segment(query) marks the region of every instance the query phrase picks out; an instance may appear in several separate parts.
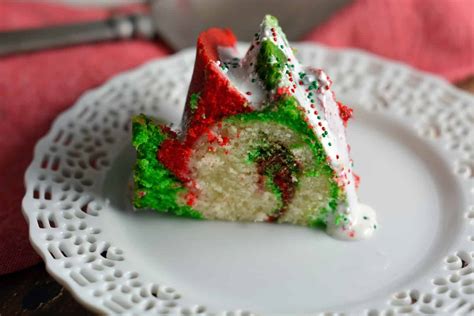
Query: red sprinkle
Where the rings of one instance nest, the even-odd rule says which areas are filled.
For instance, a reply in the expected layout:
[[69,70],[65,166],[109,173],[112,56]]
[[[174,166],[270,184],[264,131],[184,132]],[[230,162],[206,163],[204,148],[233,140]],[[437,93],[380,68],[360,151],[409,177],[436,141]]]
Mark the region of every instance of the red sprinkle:
[[185,195],[186,203],[189,206],[193,206],[195,203],[197,199],[196,195],[194,193],[190,192],[189,192]]
[[339,110],[339,115],[343,121],[344,124],[347,128],[347,123],[350,118],[352,117],[353,111],[352,109],[345,105],[340,102],[337,102],[337,103]]
[[354,175],[355,185],[358,189],[360,182],[360,176],[358,176],[358,175],[354,173],[353,175],[353,177]]

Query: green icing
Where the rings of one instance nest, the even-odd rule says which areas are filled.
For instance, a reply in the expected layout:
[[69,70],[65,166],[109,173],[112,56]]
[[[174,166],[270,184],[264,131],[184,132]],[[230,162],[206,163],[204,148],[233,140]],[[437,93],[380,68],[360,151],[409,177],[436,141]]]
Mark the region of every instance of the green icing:
[[136,150],[137,156],[136,163],[134,169],[134,206],[138,208],[150,208],[160,212],[171,212],[177,215],[195,218],[203,218],[202,214],[187,205],[180,205],[176,202],[178,193],[186,190],[178,179],[158,161],[156,154],[158,148],[167,137],[163,130],[149,118],[142,114],[132,118],[132,143]]
[[[248,113],[240,114],[227,118],[226,121],[231,122],[266,121],[276,122],[289,128],[301,135],[303,140],[310,148],[313,153],[315,161],[312,169],[305,171],[305,176],[325,176],[331,179],[329,184],[330,196],[327,208],[321,209],[318,216],[309,220],[309,226],[318,226],[325,225],[328,215],[335,212],[339,203],[341,196],[341,192],[339,187],[333,179],[333,171],[327,163],[327,157],[323,147],[312,130],[304,120],[304,113],[299,108],[297,100],[291,96],[286,96],[276,101],[272,104],[266,107],[261,111],[256,111]],[[251,152],[249,158],[256,157],[256,152]]]
[[287,57],[286,56],[281,49],[269,40],[262,41],[260,49],[257,56],[256,67],[256,71],[260,79],[263,83],[267,90],[271,90],[277,87],[278,84],[282,78],[285,65]]
[[198,108],[198,105],[200,97],[200,93],[193,93],[192,95],[191,93],[189,104],[190,102],[190,107],[193,112]]

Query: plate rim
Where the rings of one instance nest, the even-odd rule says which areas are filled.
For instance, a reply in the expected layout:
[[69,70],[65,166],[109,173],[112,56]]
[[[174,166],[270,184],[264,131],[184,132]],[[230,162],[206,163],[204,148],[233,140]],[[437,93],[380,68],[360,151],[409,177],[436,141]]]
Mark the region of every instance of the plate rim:
[[[81,295],[80,287],[63,277],[61,272],[57,271],[55,260],[40,246],[45,242],[36,236],[32,223],[36,220],[30,216],[32,215],[27,208],[28,194],[30,188],[29,177],[36,168],[34,163],[40,159],[41,149],[48,141],[48,138],[59,128],[61,121],[70,116],[76,111],[77,105],[83,103],[113,83],[148,68],[151,64],[171,62],[181,58],[186,55],[194,54],[196,48],[192,47],[183,50],[169,56],[152,59],[138,66],[115,75],[97,87],[86,91],[69,107],[55,118],[49,129],[37,142],[34,147],[33,158],[24,175],[25,195],[22,200],[22,212],[29,226],[29,237],[30,243],[45,263],[46,269],[50,275],[70,292],[74,298],[87,308],[95,312],[109,312],[98,304],[91,301],[88,295]],[[322,49],[330,53],[339,52],[356,55],[386,64],[390,64],[390,67],[395,67],[430,80],[438,84],[442,84],[446,88],[471,103],[474,99],[472,95],[450,84],[447,80],[422,70],[416,69],[409,65],[367,52],[363,50],[355,48],[334,48],[324,45],[307,42],[294,43],[295,48],[306,47],[313,49]],[[242,42],[238,45],[244,45]]]

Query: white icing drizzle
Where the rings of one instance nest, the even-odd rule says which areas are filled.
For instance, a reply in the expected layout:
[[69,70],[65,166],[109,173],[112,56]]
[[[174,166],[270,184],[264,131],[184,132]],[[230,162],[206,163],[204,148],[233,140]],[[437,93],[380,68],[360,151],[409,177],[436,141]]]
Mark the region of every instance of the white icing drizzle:
[[242,67],[242,61],[237,57],[237,53],[234,47],[218,47],[219,59],[224,62],[217,61],[217,63],[220,68],[227,76],[237,90],[244,94],[249,102],[249,105],[253,108],[257,110],[262,108],[264,102],[267,98],[266,92],[261,85],[260,81],[256,73],[249,71],[251,67]]
[[[349,147],[346,140],[345,128],[339,114],[339,109],[333,93],[330,89],[332,82],[323,70],[303,66],[298,62],[281,28],[273,25],[266,18],[261,26],[244,58],[240,60],[236,49],[232,47],[219,47],[218,50],[221,62],[216,63],[237,89],[247,98],[250,107],[256,110],[262,109],[277,91],[266,91],[255,70],[256,61],[261,42],[266,41],[271,41],[280,48],[288,59],[283,71],[284,75],[277,87],[287,89],[305,111],[309,124],[325,150],[329,163],[335,174],[335,180],[342,189],[346,197],[344,205],[339,205],[337,213],[328,218],[328,232],[337,237],[346,236],[351,239],[362,239],[371,235],[376,226],[375,211],[371,213],[368,207],[358,202],[355,186],[355,181],[352,169],[352,161],[349,155]],[[367,220],[361,219],[365,216],[370,217],[371,229],[367,228]],[[370,216],[363,215],[369,212]]]
[[[357,206],[358,208],[353,217],[355,221],[353,222],[351,226],[344,226],[346,225],[338,226],[333,224],[329,224],[327,228],[327,232],[332,236],[338,239],[345,240],[361,240],[371,238],[378,226],[375,211],[370,206],[360,203]],[[334,223],[331,220],[330,223]]]

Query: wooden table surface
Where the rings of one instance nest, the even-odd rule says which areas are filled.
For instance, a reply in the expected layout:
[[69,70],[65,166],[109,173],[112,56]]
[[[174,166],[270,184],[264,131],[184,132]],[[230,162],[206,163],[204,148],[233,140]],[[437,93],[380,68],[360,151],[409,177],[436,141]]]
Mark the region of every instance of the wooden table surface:
[[[33,267],[11,274],[0,276],[0,316],[21,315],[92,315],[94,314],[87,310],[74,300],[71,294],[55,281],[46,271],[43,262]],[[474,94],[474,76],[467,80],[457,83],[456,86],[464,90]]]

